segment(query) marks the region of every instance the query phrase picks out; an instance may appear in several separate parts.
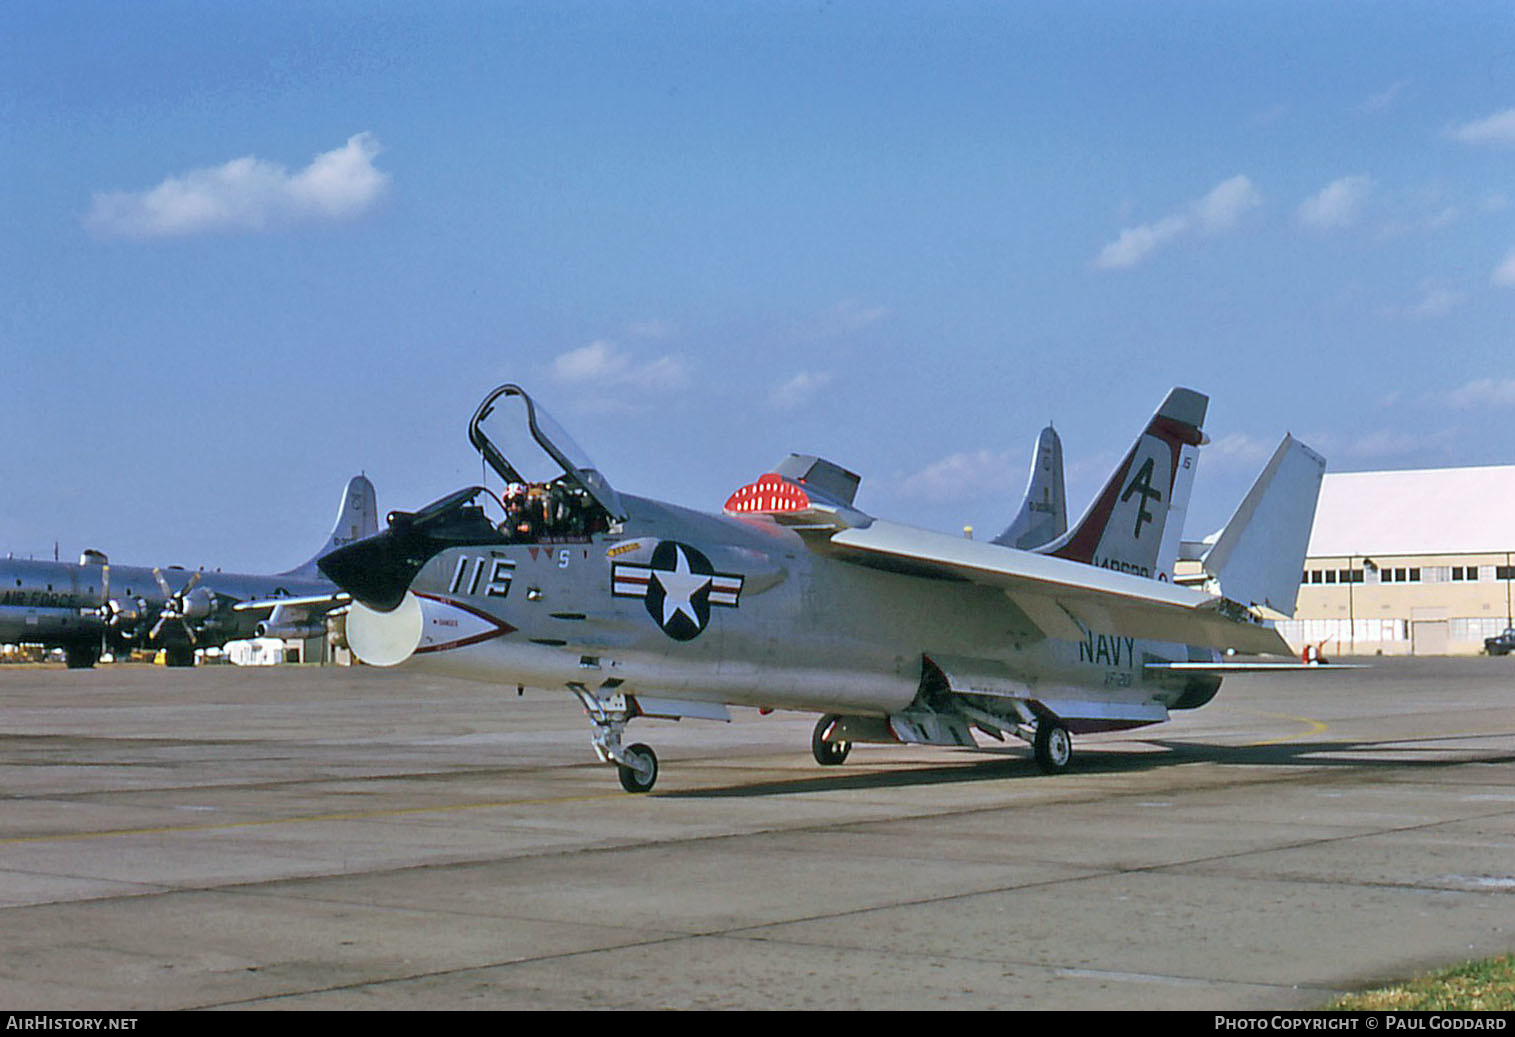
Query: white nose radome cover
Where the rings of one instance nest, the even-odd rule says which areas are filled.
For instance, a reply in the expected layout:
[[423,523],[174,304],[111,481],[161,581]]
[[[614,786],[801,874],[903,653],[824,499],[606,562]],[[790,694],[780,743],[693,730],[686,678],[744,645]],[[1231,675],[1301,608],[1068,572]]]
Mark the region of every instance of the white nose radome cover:
[[409,658],[420,644],[423,628],[422,604],[413,592],[407,592],[400,605],[391,612],[380,612],[369,608],[356,601],[352,602],[347,617],[346,637],[351,650],[364,663],[377,666],[393,666]]

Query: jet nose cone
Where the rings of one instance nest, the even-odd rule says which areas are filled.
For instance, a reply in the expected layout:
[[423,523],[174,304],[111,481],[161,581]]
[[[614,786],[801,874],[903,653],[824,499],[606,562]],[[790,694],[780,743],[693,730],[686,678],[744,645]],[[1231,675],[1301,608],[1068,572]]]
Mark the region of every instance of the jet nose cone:
[[414,578],[432,554],[407,528],[398,525],[383,532],[337,549],[319,558],[316,566],[333,582],[367,607],[382,612],[391,612],[401,604]]

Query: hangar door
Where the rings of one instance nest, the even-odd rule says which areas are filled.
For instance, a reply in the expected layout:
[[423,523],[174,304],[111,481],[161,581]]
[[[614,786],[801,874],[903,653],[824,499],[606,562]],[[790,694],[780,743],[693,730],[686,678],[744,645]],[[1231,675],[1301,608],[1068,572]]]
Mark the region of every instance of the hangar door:
[[1438,620],[1412,620],[1412,653],[1416,655],[1443,655],[1447,653],[1449,642],[1449,622],[1445,619]]

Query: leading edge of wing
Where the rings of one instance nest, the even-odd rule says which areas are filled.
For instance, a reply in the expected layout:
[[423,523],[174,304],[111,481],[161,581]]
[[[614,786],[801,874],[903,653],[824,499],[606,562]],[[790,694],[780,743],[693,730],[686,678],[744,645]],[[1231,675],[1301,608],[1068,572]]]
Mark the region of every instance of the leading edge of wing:
[[1140,638],[1236,650],[1247,654],[1290,655],[1291,651],[1276,630],[1249,620],[1245,609],[1226,600],[1166,582],[1048,556],[877,520],[867,527],[841,530],[814,547],[843,560],[908,575],[965,581],[1002,590],[1048,638],[1082,640],[1090,630],[1103,630]]
[[250,599],[237,602],[232,607],[234,611],[271,610],[278,607],[296,607],[333,608],[348,604],[351,600],[351,595],[344,591],[334,591],[330,593],[301,596],[290,596],[259,599]]

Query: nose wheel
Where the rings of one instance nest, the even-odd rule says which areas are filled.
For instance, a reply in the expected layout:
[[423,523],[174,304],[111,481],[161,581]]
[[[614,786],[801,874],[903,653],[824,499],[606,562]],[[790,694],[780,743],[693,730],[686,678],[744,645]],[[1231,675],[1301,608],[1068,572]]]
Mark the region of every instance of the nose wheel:
[[636,743],[622,750],[621,757],[617,762],[618,776],[623,789],[631,793],[644,793],[650,791],[656,781],[658,773],[658,763],[656,755],[650,747],[641,743]]

